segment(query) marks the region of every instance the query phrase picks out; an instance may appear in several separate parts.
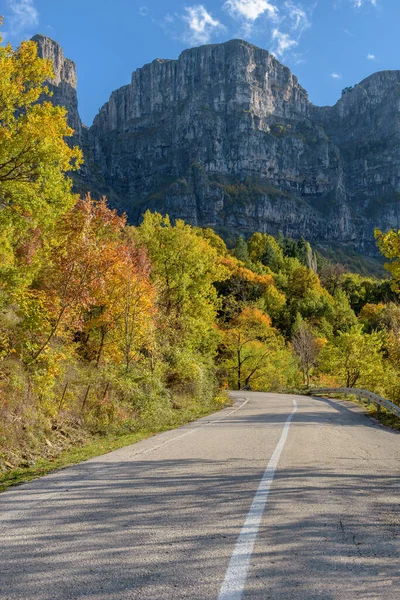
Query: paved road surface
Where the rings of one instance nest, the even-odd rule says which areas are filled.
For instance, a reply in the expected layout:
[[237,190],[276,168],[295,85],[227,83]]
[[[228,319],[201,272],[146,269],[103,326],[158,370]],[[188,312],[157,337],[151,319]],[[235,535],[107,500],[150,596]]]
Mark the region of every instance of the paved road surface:
[[400,600],[400,436],[374,423],[354,405],[324,399],[244,392],[235,394],[234,407],[186,426],[62,471],[0,495],[0,600],[180,600],[267,600]]

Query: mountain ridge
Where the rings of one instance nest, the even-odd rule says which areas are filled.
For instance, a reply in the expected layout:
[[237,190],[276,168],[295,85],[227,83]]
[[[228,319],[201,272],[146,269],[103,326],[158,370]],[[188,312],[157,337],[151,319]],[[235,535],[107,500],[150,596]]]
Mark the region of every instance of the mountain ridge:
[[[77,189],[107,195],[113,205],[126,212],[134,225],[147,208],[196,225],[209,226],[221,232],[250,234],[256,230],[307,238],[317,244],[339,243],[367,254],[376,254],[373,229],[400,228],[400,71],[382,71],[372,74],[350,89],[332,106],[319,107],[309,101],[308,94],[290,70],[267,51],[242,40],[231,40],[222,44],[215,44],[184,50],[177,59],[157,59],[132,72],[131,83],[113,91],[89,128],[77,126],[75,138],[83,148],[87,163],[76,180]],[[58,94],[55,101],[66,105],[71,123],[80,123],[75,87],[75,99],[62,77],[52,83]],[[57,43],[44,36],[35,36],[40,54],[59,65],[62,51]]]

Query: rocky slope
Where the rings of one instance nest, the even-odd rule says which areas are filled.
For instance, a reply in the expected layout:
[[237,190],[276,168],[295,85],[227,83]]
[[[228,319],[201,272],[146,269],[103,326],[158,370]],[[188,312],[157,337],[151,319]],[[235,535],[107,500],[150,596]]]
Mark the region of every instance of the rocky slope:
[[400,227],[400,71],[376,73],[346,92],[334,107],[316,107],[309,102],[307,94],[289,70],[266,51],[239,40],[187,50],[176,60],[156,60],[133,73],[131,83],[112,93],[88,130],[81,127],[77,110],[74,70],[56,43],[37,35],[40,53],[56,62],[55,100],[67,106],[86,156],[86,165],[77,184],[80,189],[92,189],[97,194],[105,193],[117,207],[126,211],[132,223],[137,223],[146,209],[156,210],[198,225],[213,227],[223,233],[233,232],[250,233],[256,230],[304,237],[321,245],[339,242],[371,254],[375,252],[373,228]]

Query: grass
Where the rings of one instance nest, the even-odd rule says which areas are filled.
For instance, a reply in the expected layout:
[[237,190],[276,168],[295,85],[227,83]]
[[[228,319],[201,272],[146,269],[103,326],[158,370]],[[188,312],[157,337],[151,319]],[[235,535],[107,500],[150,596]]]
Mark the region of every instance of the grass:
[[383,406],[380,411],[382,412],[378,413],[377,407],[372,403],[369,408],[366,404],[358,400],[357,403],[367,410],[368,415],[376,419],[381,423],[388,427],[395,430],[400,431],[400,419],[393,414],[388,412]]
[[34,466],[13,468],[0,476],[0,492],[46,475],[52,472],[113,451],[126,446],[131,445],[165,431],[171,430],[227,407],[230,403],[229,398],[223,402],[217,401],[213,404],[202,405],[198,404],[179,411],[169,423],[152,427],[144,427],[135,432],[120,434],[97,435],[93,437],[91,441],[80,446],[68,448],[55,457],[37,460]]

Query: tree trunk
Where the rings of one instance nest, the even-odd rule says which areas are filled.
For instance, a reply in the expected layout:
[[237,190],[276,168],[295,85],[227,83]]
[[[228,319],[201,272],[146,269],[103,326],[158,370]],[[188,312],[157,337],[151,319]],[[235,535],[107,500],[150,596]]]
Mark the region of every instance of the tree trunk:
[[59,404],[58,411],[60,411],[62,407],[64,400],[65,396],[68,386],[68,381],[65,385],[61,399]]
[[87,387],[85,395],[83,401],[81,409],[82,413],[84,409],[86,404],[89,393],[91,386],[91,384],[90,383]]
[[240,350],[237,351],[238,357],[238,390],[241,390],[241,354]]

